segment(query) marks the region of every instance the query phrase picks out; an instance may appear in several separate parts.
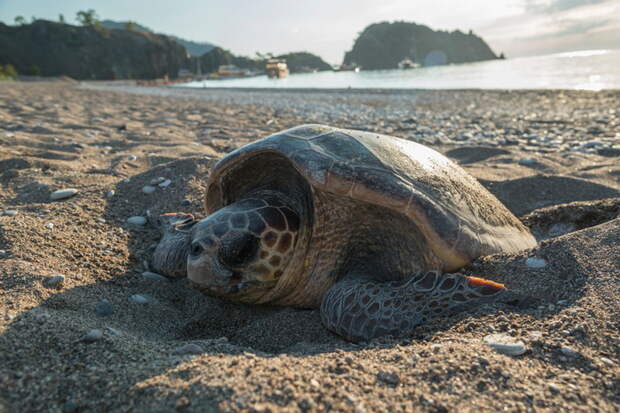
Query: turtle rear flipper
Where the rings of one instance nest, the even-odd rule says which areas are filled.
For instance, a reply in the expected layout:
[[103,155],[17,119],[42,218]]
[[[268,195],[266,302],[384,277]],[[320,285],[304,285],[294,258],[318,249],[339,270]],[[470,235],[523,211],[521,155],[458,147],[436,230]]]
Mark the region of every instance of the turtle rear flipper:
[[469,277],[458,274],[446,274],[436,271],[420,271],[409,279],[402,281],[390,281],[384,282],[351,276],[347,277],[328,290],[321,304],[321,316],[323,323],[327,328],[351,341],[361,341],[387,335],[401,336],[409,332],[415,327],[434,317],[449,315],[475,305],[498,301],[513,301],[516,297],[501,284],[475,277]]

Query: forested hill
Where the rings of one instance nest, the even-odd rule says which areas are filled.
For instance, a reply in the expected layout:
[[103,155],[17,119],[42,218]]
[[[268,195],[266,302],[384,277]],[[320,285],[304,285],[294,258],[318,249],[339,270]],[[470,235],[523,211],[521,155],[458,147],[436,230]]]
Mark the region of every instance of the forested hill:
[[426,26],[408,22],[384,22],[368,25],[355,41],[352,49],[345,54],[344,64],[360,66],[364,69],[389,69],[398,67],[398,63],[407,58],[424,66],[489,60],[498,58],[483,39],[471,32],[467,34],[457,30],[452,32],[442,31],[435,31]]

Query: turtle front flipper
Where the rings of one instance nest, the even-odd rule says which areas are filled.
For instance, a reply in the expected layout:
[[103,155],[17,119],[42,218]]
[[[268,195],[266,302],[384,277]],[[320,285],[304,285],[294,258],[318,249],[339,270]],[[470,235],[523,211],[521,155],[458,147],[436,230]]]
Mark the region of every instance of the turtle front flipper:
[[191,230],[198,221],[191,214],[183,213],[168,213],[159,216],[153,223],[161,230],[162,237],[154,252],[151,262],[153,269],[160,274],[172,277],[179,278],[187,276],[187,259],[191,237]]
[[361,341],[387,335],[402,336],[430,318],[452,314],[474,305],[501,300],[514,298],[503,285],[483,279],[455,274],[447,274],[436,271],[419,271],[413,277],[403,281],[388,281],[384,282],[362,278],[351,275],[340,281],[327,291],[321,305],[321,317],[324,325],[332,331],[351,341]]

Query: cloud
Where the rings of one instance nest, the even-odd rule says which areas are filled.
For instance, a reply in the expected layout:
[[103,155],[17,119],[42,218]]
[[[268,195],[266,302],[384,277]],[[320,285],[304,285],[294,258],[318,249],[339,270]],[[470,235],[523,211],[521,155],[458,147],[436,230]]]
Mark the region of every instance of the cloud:
[[585,6],[599,4],[609,0],[553,0],[550,2],[541,2],[533,0],[526,0],[526,5],[525,9],[527,12],[540,13],[554,13],[573,9]]

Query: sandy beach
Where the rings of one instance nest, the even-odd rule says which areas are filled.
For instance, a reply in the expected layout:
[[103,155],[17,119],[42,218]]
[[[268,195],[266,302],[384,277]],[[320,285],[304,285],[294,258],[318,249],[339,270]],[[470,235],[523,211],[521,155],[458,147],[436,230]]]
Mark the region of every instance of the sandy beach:
[[[52,411],[65,412],[125,411],[254,412],[386,412],[409,411],[434,412],[526,411],[549,412],[618,412],[620,403],[620,91],[456,91],[186,90],[104,83],[56,82],[0,82],[0,412]],[[185,280],[168,281],[149,274],[149,259],[160,235],[155,228],[126,221],[178,210],[204,216],[204,182],[214,161],[239,146],[281,130],[309,122],[380,132],[426,144],[458,162],[529,226],[539,241],[538,247],[518,254],[482,257],[461,272],[497,281],[534,298],[527,308],[493,305],[428,323],[404,338],[384,338],[354,345],[330,333],[321,324],[318,311],[244,306],[206,297],[189,288]],[[488,344],[496,333],[511,341],[518,355],[507,355]],[[52,201],[52,192],[75,188],[75,195]]]

